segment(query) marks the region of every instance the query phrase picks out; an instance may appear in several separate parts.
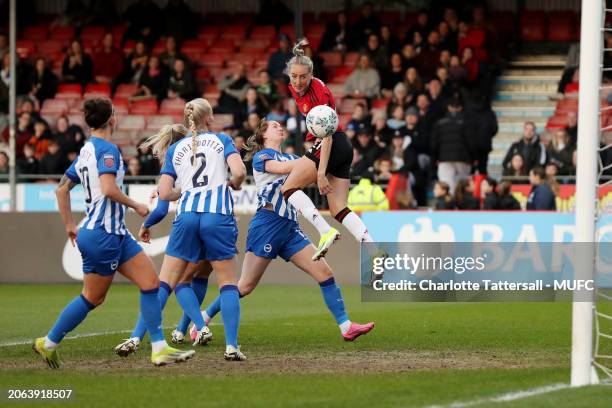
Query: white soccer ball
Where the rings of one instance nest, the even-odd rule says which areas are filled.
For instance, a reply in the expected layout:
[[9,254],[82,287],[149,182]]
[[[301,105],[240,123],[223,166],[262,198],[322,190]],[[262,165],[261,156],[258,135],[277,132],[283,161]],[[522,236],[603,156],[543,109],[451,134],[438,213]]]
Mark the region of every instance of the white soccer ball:
[[306,124],[307,130],[317,138],[325,138],[335,133],[338,127],[339,120],[337,114],[334,109],[326,105],[320,105],[311,109],[308,113],[306,119]]

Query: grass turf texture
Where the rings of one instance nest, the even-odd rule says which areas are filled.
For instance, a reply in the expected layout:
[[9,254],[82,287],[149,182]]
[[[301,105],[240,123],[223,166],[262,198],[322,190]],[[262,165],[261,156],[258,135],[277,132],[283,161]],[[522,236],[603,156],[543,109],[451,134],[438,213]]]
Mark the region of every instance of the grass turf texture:
[[[318,407],[375,406],[423,406],[473,400],[521,390],[569,381],[571,303],[363,303],[359,302],[359,287],[342,288],[350,317],[359,322],[374,320],[377,326],[374,331],[352,343],[342,341],[338,329],[326,309],[316,286],[261,286],[250,296],[242,300],[242,321],[239,340],[249,360],[245,363],[224,362],[222,358],[224,343],[220,315],[211,328],[216,338],[209,346],[196,349],[196,357],[185,364],[156,368],[149,364],[150,348],[147,340],[136,355],[122,359],[113,354],[112,348],[129,334],[138,312],[138,289],[129,285],[115,285],[111,290],[104,305],[93,312],[73,334],[127,331],[65,340],[59,350],[64,367],[53,372],[32,352],[30,345],[0,346],[0,401],[5,405],[8,388],[74,389],[70,406],[160,406],[192,404],[199,406],[314,406]],[[18,342],[44,335],[53,323],[61,308],[81,290],[79,285],[0,286],[0,344]],[[556,407],[571,406],[612,407],[612,386],[596,386],[558,391],[499,405]],[[164,325],[168,327],[178,321],[181,312],[173,296],[164,313]],[[210,287],[205,304],[209,303],[219,291]],[[39,402],[20,401],[17,406],[41,406]],[[609,313],[612,305],[604,304]],[[485,401],[481,406],[493,404]]]

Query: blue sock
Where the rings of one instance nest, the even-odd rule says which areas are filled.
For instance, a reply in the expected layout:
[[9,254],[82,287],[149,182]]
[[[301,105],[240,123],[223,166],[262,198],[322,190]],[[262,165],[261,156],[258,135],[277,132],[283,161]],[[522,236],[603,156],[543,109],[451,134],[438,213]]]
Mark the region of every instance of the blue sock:
[[[196,297],[200,307],[206,295],[208,284],[208,278],[193,278],[191,285]],[[176,330],[186,334],[191,319],[185,314],[187,313],[183,313],[181,320],[177,326]]]
[[180,305],[189,318],[193,321],[198,331],[199,330],[203,330],[205,323],[200,311],[200,306],[194,291],[189,283],[178,284],[175,290],[175,294]]
[[70,302],[63,310],[60,314],[56,322],[47,335],[48,338],[55,343],[60,343],[66,334],[78,326],[85,318],[90,311],[96,307],[81,294]]
[[[161,280],[160,285],[158,293],[158,299],[160,304],[161,310],[163,310],[172,291],[172,288],[165,282]],[[139,314],[136,325],[130,337],[132,338],[137,337],[142,340],[146,332],[146,327],[145,322],[141,314]]]
[[162,330],[162,323],[161,306],[158,297],[159,288],[148,290],[141,290],[140,300],[141,312],[146,328],[149,333],[152,344],[154,342],[165,340]]
[[319,284],[325,303],[339,325],[349,319],[345,309],[343,298],[339,287],[337,286],[333,277],[332,277],[325,281],[320,283]]
[[206,313],[209,317],[211,319],[219,313],[221,309],[221,296],[218,296],[208,307],[206,310]]
[[238,346],[237,341],[238,331],[240,320],[240,298],[237,286],[235,285],[225,285],[220,290],[220,300],[222,316],[224,327],[226,342],[227,345]]

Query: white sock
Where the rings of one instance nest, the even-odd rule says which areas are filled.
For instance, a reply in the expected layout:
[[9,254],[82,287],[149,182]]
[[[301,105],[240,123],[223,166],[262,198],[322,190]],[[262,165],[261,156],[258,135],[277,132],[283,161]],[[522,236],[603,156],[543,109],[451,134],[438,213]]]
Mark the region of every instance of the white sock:
[[152,342],[151,344],[152,348],[152,352],[155,353],[159,352],[168,346],[165,340],[159,340],[161,341]]
[[210,322],[211,318],[206,312],[207,311],[202,311],[201,314],[206,325],[208,326],[209,322]]
[[45,337],[44,340],[44,345],[45,349],[52,351],[55,350],[58,345],[59,344],[52,341],[47,337]]
[[314,205],[311,199],[301,190],[297,190],[288,199],[289,203],[299,211],[304,217],[308,221],[316,228],[320,235],[323,235],[329,231],[331,227],[321,215]]
[[351,321],[349,320],[347,320],[339,325],[340,330],[342,334],[346,334],[349,330],[351,325]]
[[355,238],[359,242],[373,242],[373,240],[369,234],[365,225],[358,215],[351,211],[343,218],[342,223],[349,231]]

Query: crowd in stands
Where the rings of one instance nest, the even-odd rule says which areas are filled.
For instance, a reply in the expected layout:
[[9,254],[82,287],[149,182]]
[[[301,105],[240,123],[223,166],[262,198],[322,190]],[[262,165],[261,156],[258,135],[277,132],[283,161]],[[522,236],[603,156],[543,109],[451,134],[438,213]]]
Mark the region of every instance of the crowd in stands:
[[[132,106],[146,101],[157,114],[167,104],[202,96],[212,101],[217,116],[232,118],[220,124],[221,129],[231,135],[242,154],[244,145],[262,117],[281,122],[287,129],[286,151],[300,153],[311,146],[307,142],[298,146],[297,132],[306,133],[305,125],[287,91],[287,78],[283,72],[293,44],[292,12],[279,0],[262,0],[260,13],[244,19],[242,45],[233,42],[229,52],[222,28],[232,20],[218,21],[195,13],[181,0],[170,0],[163,10],[150,0],[140,0],[132,4],[121,17],[108,2],[90,1],[87,8],[70,1],[65,14],[50,23],[50,27],[76,27],[75,35],[65,37],[61,61],[53,61],[39,46],[38,54],[24,55],[17,62],[17,91],[19,98],[16,141],[19,173],[28,175],[61,173],[74,158],[87,136],[73,109],[50,120],[40,112],[46,101],[52,101],[69,83],[88,93],[88,89],[107,89],[121,114],[132,113]],[[464,3],[458,8],[436,5],[405,18],[401,24],[389,14],[378,14],[373,4],[367,1],[354,11],[331,14],[305,21],[305,33],[310,43],[305,51],[314,61],[314,75],[327,82],[334,93],[342,124],[355,149],[351,176],[357,179],[372,172],[375,183],[385,183],[397,172],[407,177],[416,204],[424,206],[434,180],[436,208],[470,208],[467,179],[474,173],[486,174],[491,141],[498,131],[496,117],[489,106],[501,34],[483,6]],[[504,176],[524,176],[543,165],[546,174],[570,175],[575,167],[575,125],[558,131],[547,145],[535,134],[535,125],[526,123],[523,138],[511,147],[504,161]],[[129,175],[158,175],[159,162],[138,144],[131,154],[124,154]],[[0,33],[0,110],[7,113],[10,58],[6,33]],[[264,61],[243,62],[242,57],[248,41],[266,55]],[[492,191],[506,192],[496,199],[485,200],[487,206],[512,206],[504,183],[499,190],[491,180]],[[215,46],[227,53],[217,67],[213,65]],[[207,41],[207,53],[193,53],[190,47]],[[89,35],[93,27],[107,27],[92,41]],[[155,130],[143,123],[138,140]],[[211,25],[222,30],[212,37],[206,37]],[[0,174],[4,170],[5,153],[0,153]],[[254,33],[266,32],[265,42]],[[8,141],[7,128],[1,140]],[[174,111],[172,119],[182,119]]]

